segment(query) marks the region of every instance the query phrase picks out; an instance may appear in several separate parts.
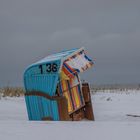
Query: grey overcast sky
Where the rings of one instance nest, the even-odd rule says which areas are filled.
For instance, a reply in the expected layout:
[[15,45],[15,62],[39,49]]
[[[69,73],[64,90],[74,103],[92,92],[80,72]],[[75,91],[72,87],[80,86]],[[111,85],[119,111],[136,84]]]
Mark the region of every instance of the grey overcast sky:
[[115,84],[124,83],[122,84],[140,83],[140,0],[0,0],[0,86],[10,85],[13,86],[23,86],[23,72],[28,65],[50,54],[69,49],[84,46],[88,52],[89,56],[94,60],[96,57],[95,67],[92,69],[82,74],[82,78],[87,80],[94,84]]

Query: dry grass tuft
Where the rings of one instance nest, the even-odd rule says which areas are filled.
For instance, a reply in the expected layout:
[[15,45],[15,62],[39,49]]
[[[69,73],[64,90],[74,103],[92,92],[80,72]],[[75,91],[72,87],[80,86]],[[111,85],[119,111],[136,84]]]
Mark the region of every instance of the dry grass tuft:
[[24,89],[20,87],[5,87],[0,89],[0,93],[2,97],[8,97],[6,96],[13,97],[17,97],[25,95],[24,94]]

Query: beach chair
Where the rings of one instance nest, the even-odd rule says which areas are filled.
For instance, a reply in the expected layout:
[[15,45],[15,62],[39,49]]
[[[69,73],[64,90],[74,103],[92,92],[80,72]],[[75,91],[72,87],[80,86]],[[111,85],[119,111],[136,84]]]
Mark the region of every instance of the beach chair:
[[26,106],[29,120],[36,120],[41,121],[39,120],[70,121],[76,121],[81,120],[85,118],[89,120],[94,120],[94,117],[92,105],[90,92],[90,88],[88,83],[82,83],[80,79],[79,73],[84,71],[93,66],[93,62],[89,58],[85,52],[84,48],[79,48],[81,49],[76,49],[65,51],[58,53],[50,55],[39,61],[29,66],[25,71],[24,76],[25,96]]

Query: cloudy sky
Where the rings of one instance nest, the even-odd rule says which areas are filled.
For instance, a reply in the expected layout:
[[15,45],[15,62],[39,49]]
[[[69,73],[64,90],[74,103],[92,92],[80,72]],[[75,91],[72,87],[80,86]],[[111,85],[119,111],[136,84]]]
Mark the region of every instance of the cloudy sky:
[[50,54],[64,50],[84,46],[88,52],[89,56],[93,59],[96,59],[94,68],[82,74],[82,78],[87,80],[94,84],[111,84],[122,83],[126,84],[131,83],[140,83],[140,0],[0,0],[0,86],[8,85],[17,86],[23,86],[23,73],[28,65]]

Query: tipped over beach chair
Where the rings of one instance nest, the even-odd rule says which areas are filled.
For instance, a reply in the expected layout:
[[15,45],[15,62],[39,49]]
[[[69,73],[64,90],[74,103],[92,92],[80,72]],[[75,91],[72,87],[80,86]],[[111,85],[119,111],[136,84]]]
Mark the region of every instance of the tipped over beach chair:
[[63,52],[50,55],[43,59],[29,66],[26,70],[24,74],[24,84],[26,92],[25,94],[25,98],[28,116],[29,120],[49,120],[60,121],[58,120],[65,121],[74,121],[81,120],[85,118],[89,120],[94,120],[94,117],[92,105],[89,84],[87,83],[82,83],[79,76],[79,73],[84,71],[93,66],[93,62],[87,56],[83,47],[79,49],[75,49],[67,51],[63,51]]

